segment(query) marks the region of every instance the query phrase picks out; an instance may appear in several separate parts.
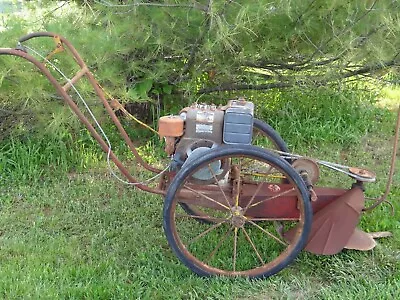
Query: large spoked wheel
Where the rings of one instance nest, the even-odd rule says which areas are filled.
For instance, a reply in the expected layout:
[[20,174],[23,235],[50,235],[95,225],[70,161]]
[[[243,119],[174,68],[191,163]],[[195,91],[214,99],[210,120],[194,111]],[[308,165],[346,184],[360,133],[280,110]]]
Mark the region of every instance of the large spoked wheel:
[[[288,153],[289,151],[286,143],[275,129],[268,124],[260,120],[255,118],[253,121],[253,128],[252,145],[258,146],[267,149],[277,150]],[[188,204],[181,203],[182,208],[189,214],[195,214],[200,215],[201,212],[196,210],[196,208]],[[200,219],[197,221],[202,222],[210,223],[210,221],[204,219]],[[291,163],[290,159],[286,160]]]
[[[296,171],[285,160],[274,154],[254,146],[222,146],[208,152],[202,157],[194,160],[178,173],[171,183],[166,195],[163,213],[163,225],[168,242],[179,259],[194,272],[202,276],[218,275],[231,276],[244,276],[252,278],[261,278],[270,276],[278,272],[290,264],[304,247],[308,238],[312,220],[312,212],[308,193],[303,181]],[[200,170],[207,171],[216,179],[212,184],[196,185],[191,182],[191,176]],[[214,161],[229,159],[231,167],[224,180],[217,180]],[[189,204],[201,213],[192,214],[182,208],[181,204]],[[288,243],[283,234],[296,226],[296,228]],[[277,208],[283,202],[291,212],[287,215]],[[208,222],[197,222],[203,220]]]

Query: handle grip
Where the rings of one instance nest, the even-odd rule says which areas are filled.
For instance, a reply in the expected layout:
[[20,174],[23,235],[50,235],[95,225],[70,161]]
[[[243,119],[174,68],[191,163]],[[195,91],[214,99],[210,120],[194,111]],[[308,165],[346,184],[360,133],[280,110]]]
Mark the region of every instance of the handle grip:
[[53,37],[58,36],[54,33],[50,32],[35,32],[24,36],[19,39],[18,42],[21,43],[25,42],[33,38],[40,37]]

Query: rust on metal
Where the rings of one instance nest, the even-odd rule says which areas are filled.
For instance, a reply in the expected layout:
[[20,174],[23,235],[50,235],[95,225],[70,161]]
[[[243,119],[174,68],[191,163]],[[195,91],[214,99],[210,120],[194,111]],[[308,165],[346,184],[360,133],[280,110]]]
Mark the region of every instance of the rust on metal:
[[[243,183],[239,199],[239,207],[246,207],[245,215],[254,218],[258,218],[298,220],[299,214],[297,193],[290,184],[272,184],[267,182],[263,182],[258,185],[253,184]],[[232,190],[229,185],[220,186],[214,185],[203,185],[187,184],[180,190],[179,197],[179,202],[188,204],[192,204],[200,207],[216,209],[217,210],[227,210],[226,205],[226,201],[221,195],[221,188],[227,196],[230,206],[235,206],[234,196],[236,189]],[[348,190],[336,188],[314,188],[318,196],[317,201],[311,203],[314,214],[318,212],[345,194]],[[253,191],[257,191],[256,195]],[[213,199],[212,202],[209,198]],[[252,201],[251,205],[248,204]]]
[[165,146],[164,150],[167,155],[169,156],[173,155],[175,148],[175,138],[173,137],[165,137]]
[[[100,87],[99,84],[90,71],[86,71],[85,75],[103,104],[107,112],[123,138],[139,163],[142,166],[146,169],[155,173],[159,173],[161,170],[150,165],[145,162],[138,153],[134,144],[126,132],[118,118],[110,105],[107,100],[103,91]],[[33,38],[40,37],[58,37],[62,43],[70,52],[81,69],[87,69],[87,66],[73,45],[66,39],[62,36],[49,32],[35,32],[27,35],[18,40],[21,43]],[[59,85],[58,81],[54,79],[53,85]],[[40,64],[41,63],[32,57],[36,62]],[[55,78],[54,77],[49,73],[51,77]]]
[[64,90],[67,91],[83,76],[90,70],[86,67],[85,67],[76,73],[76,74],[71,80],[66,83],[63,87]]
[[244,216],[244,212],[242,207],[238,206],[235,206],[231,208],[231,216],[230,221],[233,226],[239,228],[239,227],[243,227],[246,222],[246,218]]
[[159,126],[158,132],[160,137],[179,137],[183,135],[184,129],[184,123],[183,119],[178,116],[164,116],[159,119],[158,127]]
[[[346,245],[353,233],[359,221],[360,215],[364,206],[364,195],[362,189],[358,187],[354,187],[330,204],[326,206],[318,212],[314,214],[312,226],[307,245],[304,249],[314,254],[331,255],[340,252]],[[296,227],[285,234],[285,237],[289,242],[297,229]]]
[[364,251],[372,250],[377,244],[372,236],[358,228],[355,228],[352,235],[351,236],[344,247],[344,248],[349,249],[355,250]]
[[304,170],[307,174],[311,184],[315,184],[319,180],[320,174],[319,168],[317,164],[317,163],[310,159],[302,158],[300,159],[296,159],[292,164],[292,165],[299,173],[303,171],[304,173]]
[[364,169],[362,169],[354,167],[350,167],[349,170],[349,172],[363,178],[368,179],[372,179],[376,178],[376,174],[374,172]]

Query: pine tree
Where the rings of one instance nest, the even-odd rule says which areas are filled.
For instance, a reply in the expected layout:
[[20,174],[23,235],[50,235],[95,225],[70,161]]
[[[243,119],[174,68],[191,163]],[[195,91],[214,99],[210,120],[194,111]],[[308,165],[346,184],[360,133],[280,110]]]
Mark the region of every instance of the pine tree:
[[[89,64],[102,84],[119,99],[124,102],[160,99],[166,102],[183,101],[182,105],[208,95],[214,99],[229,97],[230,93],[243,93],[248,90],[263,91],[271,89],[310,88],[322,86],[335,87],[378,79],[395,83],[399,76],[400,54],[400,2],[395,0],[335,1],[313,0],[302,1],[292,0],[271,1],[267,0],[239,1],[205,0],[169,0],[149,1],[141,0],[107,1],[103,0],[93,1],[84,0],[59,3],[44,1],[25,4],[25,9],[30,9],[31,14],[28,20],[14,15],[3,19],[3,31],[0,40],[1,46],[13,47],[19,35],[28,31],[43,30],[58,32],[70,40]],[[54,90],[23,63],[0,57],[0,99],[2,110],[15,111],[48,110],[50,104],[54,103]],[[21,77],[25,79],[23,86],[19,83]],[[34,44],[39,49],[43,48],[43,44]],[[67,62],[63,67],[72,68]],[[51,43],[44,45],[51,48]]]

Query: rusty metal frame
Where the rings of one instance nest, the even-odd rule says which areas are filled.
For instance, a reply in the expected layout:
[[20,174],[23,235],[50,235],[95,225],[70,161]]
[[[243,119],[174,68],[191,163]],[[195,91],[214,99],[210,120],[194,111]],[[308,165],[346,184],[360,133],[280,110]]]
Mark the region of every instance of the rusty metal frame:
[[92,136],[99,144],[105,153],[110,152],[110,158],[115,164],[120,171],[127,179],[130,183],[142,190],[153,193],[164,195],[166,191],[158,188],[152,188],[147,185],[140,182],[130,174],[128,170],[117,157],[109,148],[107,144],[83,113],[71,97],[67,92],[70,87],[77,82],[84,76],[88,79],[107,112],[139,164],[146,169],[154,173],[161,173],[159,169],[146,163],[139,154],[134,144],[128,135],[106,98],[104,93],[99,84],[81,57],[71,43],[63,37],[57,34],[49,32],[36,32],[27,35],[19,39],[19,43],[25,42],[33,38],[44,37],[50,37],[55,39],[61,41],[62,45],[66,47],[72,55],[80,69],[71,80],[62,86],[51,73],[44,63],[41,62],[34,57],[23,50],[23,47],[11,48],[0,48],[0,55],[7,55],[19,57],[28,61],[37,67],[48,79],[65,102],[78,117],[85,126]]

